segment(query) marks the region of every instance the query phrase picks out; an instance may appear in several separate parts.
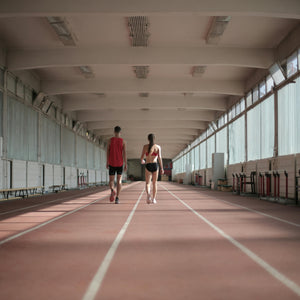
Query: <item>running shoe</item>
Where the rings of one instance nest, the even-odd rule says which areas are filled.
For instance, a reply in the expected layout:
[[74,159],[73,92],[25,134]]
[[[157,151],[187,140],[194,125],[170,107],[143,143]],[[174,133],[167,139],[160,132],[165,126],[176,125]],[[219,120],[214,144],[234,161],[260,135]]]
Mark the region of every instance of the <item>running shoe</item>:
[[157,202],[155,198],[154,198],[152,202],[154,204],[158,203]]
[[146,200],[147,204],[149,204],[151,203],[151,197],[149,193],[147,196],[147,202]]
[[116,197],[115,202],[115,204],[119,204],[119,199],[120,198]]
[[113,202],[115,199],[116,192],[113,190],[111,190],[110,201],[111,202]]

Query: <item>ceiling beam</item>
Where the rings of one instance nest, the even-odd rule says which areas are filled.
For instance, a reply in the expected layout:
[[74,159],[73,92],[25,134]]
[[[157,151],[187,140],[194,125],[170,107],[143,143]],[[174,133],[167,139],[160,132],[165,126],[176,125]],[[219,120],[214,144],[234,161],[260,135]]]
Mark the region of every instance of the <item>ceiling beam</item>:
[[9,70],[18,70],[54,67],[64,67],[107,64],[122,65],[146,65],[159,64],[166,65],[170,64],[197,65],[225,65],[241,67],[268,68],[274,61],[274,50],[270,49],[250,49],[222,47],[183,47],[177,48],[161,47],[153,47],[149,48],[145,47],[109,47],[111,48],[85,49],[76,48],[41,50],[10,50],[7,54],[7,65]]
[[226,111],[227,107],[227,100],[219,96],[215,97],[174,95],[151,95],[148,97],[144,98],[137,95],[117,95],[104,97],[100,97],[94,94],[86,95],[74,94],[76,95],[65,95],[63,98],[63,110],[66,111],[89,110],[103,110],[112,108],[123,109],[139,109],[147,107],[151,108],[168,109],[175,109],[179,108],[209,110]]
[[129,2],[122,0],[112,0],[108,1],[90,0],[87,5],[86,0],[73,0],[72,2],[65,0],[46,0],[42,1],[30,0],[1,0],[1,6],[0,17],[41,16],[63,16],[93,14],[114,14],[127,16],[140,15],[146,15],[166,13],[178,14],[193,13],[193,14],[218,16],[229,15],[270,17],[289,18],[300,19],[300,8],[298,0],[284,0],[284,6],[282,0],[257,0],[247,1],[233,0],[229,1],[211,0],[193,0],[177,1],[171,0],[167,1],[155,0],[150,1],[142,0],[132,0]]
[[[197,129],[186,129],[178,128],[175,130],[163,128],[158,129],[156,134],[154,129],[152,128],[142,128],[138,127],[136,128],[129,128],[125,130],[122,130],[122,137],[129,137],[127,136],[134,137],[139,137],[143,136],[146,138],[149,133],[152,132],[156,135],[159,136],[167,136],[172,137],[192,135],[190,136],[199,135],[200,135],[200,131]],[[112,136],[112,130],[110,129],[99,129],[97,130],[93,130],[93,133],[100,136],[103,135],[107,135]]]
[[210,93],[228,95],[236,95],[240,96],[244,95],[244,81],[224,80],[207,80],[198,78],[178,79],[135,79],[110,79],[96,80],[92,79],[88,80],[57,80],[41,81],[41,89],[45,94],[52,95],[64,94],[85,93],[109,93],[113,92],[124,93],[155,92],[159,92],[163,93],[172,92],[185,93],[183,92],[206,93]]
[[119,120],[121,121],[132,120],[139,121],[142,123],[145,121],[152,121],[163,120],[167,122],[169,120],[181,120],[183,121],[188,120],[201,121],[205,121],[209,122],[215,119],[215,113],[211,111],[174,111],[171,113],[166,113],[162,110],[138,111],[127,110],[125,114],[123,111],[93,111],[83,111],[77,112],[77,118],[80,122],[103,121]]
[[186,120],[181,121],[179,120],[168,120],[167,122],[164,120],[157,120],[154,122],[150,120],[142,120],[144,121],[136,120],[137,121],[131,120],[112,120],[108,121],[100,121],[88,122],[87,125],[89,130],[106,129],[111,129],[111,135],[113,135],[113,128],[118,125],[122,128],[121,134],[127,130],[133,128],[143,128],[155,130],[159,130],[162,128],[169,129],[173,129],[175,133],[177,129],[194,129],[203,130],[207,128],[207,123],[202,121]]

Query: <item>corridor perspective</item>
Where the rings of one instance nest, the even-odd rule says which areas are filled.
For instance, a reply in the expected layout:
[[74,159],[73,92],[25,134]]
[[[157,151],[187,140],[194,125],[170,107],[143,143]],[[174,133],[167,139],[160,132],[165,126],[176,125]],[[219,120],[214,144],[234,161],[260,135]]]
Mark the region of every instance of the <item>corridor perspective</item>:
[[300,0],[42,0],[0,0],[0,300],[177,300],[275,300],[300,299]]

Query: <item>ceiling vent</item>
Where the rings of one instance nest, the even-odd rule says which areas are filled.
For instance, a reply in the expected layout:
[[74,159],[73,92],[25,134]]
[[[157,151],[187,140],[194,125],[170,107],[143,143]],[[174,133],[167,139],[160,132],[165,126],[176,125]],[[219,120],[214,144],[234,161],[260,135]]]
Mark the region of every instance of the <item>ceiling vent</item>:
[[195,66],[193,67],[192,68],[192,72],[191,72],[193,77],[200,77],[204,74],[206,70],[206,66]]
[[149,25],[149,21],[148,17],[144,16],[136,16],[132,17],[128,17],[127,22],[128,20],[129,36],[131,40],[131,46],[134,47],[147,47],[148,45],[148,39],[150,35],[149,31],[148,30]]
[[231,16],[216,16],[218,17],[213,17],[213,20],[211,26],[209,30],[206,38],[206,42],[209,44],[216,44],[218,43],[226,28],[231,19]]
[[149,66],[133,66],[134,73],[135,73],[137,78],[142,79],[146,79],[148,75],[149,71]]
[[138,94],[140,95],[139,96],[143,98],[149,97],[149,93],[143,92]]
[[74,33],[71,31],[70,26],[66,20],[65,18],[57,17],[47,17],[47,19],[49,23],[52,27],[56,33],[61,42],[66,46],[76,46],[76,43],[77,39]]

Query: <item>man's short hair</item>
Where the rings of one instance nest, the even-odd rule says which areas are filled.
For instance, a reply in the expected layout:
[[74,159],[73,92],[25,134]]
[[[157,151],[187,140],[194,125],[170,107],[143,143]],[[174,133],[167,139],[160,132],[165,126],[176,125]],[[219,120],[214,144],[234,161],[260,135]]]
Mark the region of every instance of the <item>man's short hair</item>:
[[114,128],[114,132],[117,133],[119,133],[121,131],[121,127],[117,126]]

